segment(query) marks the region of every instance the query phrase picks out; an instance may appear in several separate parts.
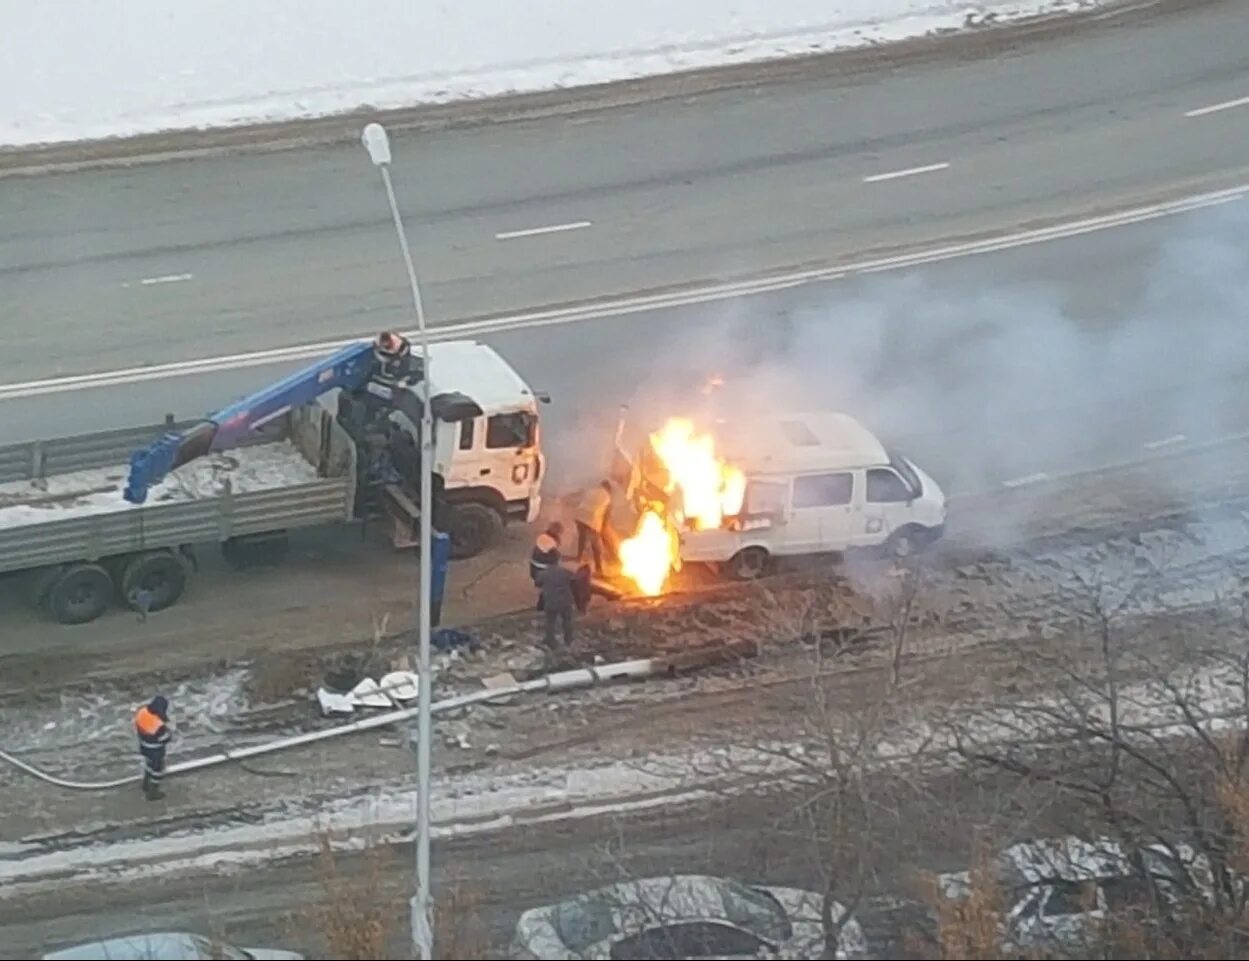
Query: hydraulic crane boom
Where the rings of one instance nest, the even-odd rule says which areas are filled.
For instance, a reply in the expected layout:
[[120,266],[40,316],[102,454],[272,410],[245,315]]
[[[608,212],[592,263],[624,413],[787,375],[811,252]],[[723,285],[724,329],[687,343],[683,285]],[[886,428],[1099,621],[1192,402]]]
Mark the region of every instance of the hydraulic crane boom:
[[128,481],[124,493],[125,500],[135,504],[144,504],[150,488],[159,483],[174,469],[208,453],[236,446],[247,436],[293,408],[312,402],[332,390],[361,391],[376,383],[382,396],[389,396],[389,389],[412,376],[410,347],[406,339],[394,333],[383,333],[373,342],[358,342],[223,409],[183,432],[171,432],[131,455]]

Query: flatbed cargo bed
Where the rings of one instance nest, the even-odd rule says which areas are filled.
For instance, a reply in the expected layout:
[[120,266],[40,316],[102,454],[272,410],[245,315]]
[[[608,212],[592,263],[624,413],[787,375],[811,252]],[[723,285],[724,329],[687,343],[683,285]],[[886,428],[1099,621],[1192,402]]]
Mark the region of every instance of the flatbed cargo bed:
[[315,405],[290,412],[264,429],[254,443],[201,457],[175,470],[150,492],[144,505],[132,505],[122,497],[131,451],[182,425],[167,424],[0,447],[0,573],[41,570],[59,565],[133,557],[141,553],[230,540],[353,519],[355,494],[355,451],[349,437],[328,412]]
[[168,503],[193,501],[283,488],[315,482],[318,478],[316,469],[288,439],[208,455],[176,470],[149,492],[147,504],[140,506],[129,503],[122,496],[129,468],[125,465],[85,469],[43,478],[0,483],[0,528],[12,528],[66,519],[131,511]]

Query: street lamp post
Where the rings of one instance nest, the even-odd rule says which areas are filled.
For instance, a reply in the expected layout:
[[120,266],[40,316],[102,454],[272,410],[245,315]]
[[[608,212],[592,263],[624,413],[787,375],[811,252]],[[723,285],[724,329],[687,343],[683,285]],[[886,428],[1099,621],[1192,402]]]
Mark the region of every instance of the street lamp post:
[[411,937],[418,957],[430,961],[434,958],[430,876],[431,686],[430,649],[432,593],[432,469],[434,450],[429,348],[429,342],[423,305],[417,274],[404,230],[390,174],[391,151],[387,132],[381,124],[371,123],[364,128],[362,140],[374,165],[380,169],[407,272],[418,323],[423,373],[420,474],[419,637],[418,660],[419,689],[417,733],[417,795],[415,860],[416,888],[410,906]]

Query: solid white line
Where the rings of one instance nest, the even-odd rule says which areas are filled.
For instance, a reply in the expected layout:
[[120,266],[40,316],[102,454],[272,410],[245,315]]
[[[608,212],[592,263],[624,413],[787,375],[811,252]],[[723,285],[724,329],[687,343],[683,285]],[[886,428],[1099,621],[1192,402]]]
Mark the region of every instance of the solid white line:
[[863,183],[874,183],[918,175],[948,169],[951,165],[947,162],[943,162],[879,174],[863,177]]
[[[1094,217],[973,241],[966,241],[890,257],[836,267],[816,268],[729,282],[718,282],[676,291],[642,294],[565,307],[551,308],[471,321],[444,324],[431,328],[431,339],[438,341],[482,336],[502,331],[565,324],[773,292],[860,274],[884,271],[1032,245],[1175,215],[1242,199],[1249,191],[1249,184]],[[228,355],[5,384],[0,384],[0,400],[104,387],[316,358],[341,347],[347,341],[365,339],[373,334],[362,332],[320,342]]]
[[139,282],[141,286],[149,286],[181,282],[189,280],[193,278],[193,274],[188,273],[183,274],[165,275],[141,279]]
[[1244,106],[1249,106],[1249,97],[1244,97],[1216,104],[1187,111],[1185,117],[1192,118],[1199,117],[1230,109],[1236,108]]
[[593,226],[591,221],[578,221],[547,226],[517,230],[495,233],[495,240],[505,240],[578,230]]
[[1042,482],[1049,479],[1049,475],[1044,472],[1038,472],[1036,473],[1027,475],[1009,480],[1003,481],[1003,486],[1009,488],[1016,488]]
[[1177,434],[1165,438],[1149,441],[1144,444],[1145,449],[1154,450],[1182,443],[1187,439],[1185,434]]

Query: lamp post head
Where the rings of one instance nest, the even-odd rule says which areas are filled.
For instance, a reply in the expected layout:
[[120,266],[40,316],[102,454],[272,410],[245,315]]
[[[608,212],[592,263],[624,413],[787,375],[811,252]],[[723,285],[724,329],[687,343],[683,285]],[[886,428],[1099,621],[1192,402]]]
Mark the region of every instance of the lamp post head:
[[367,150],[374,165],[380,167],[387,165],[391,162],[391,151],[387,131],[380,123],[371,123],[365,126],[362,135],[362,142]]

